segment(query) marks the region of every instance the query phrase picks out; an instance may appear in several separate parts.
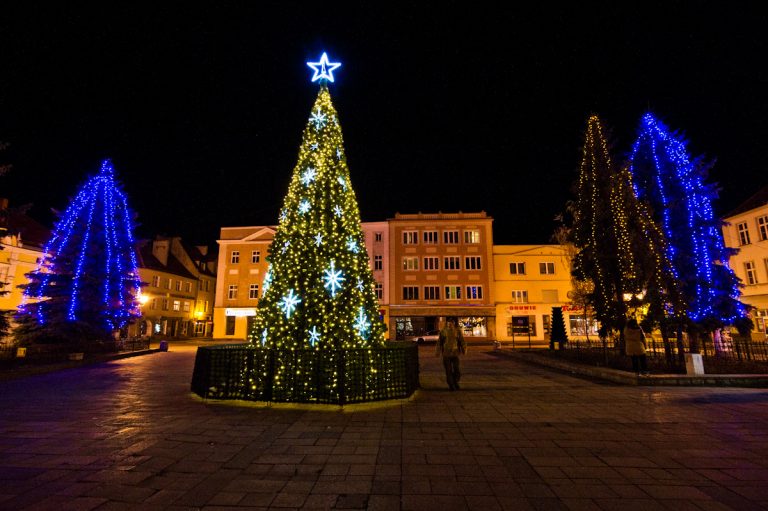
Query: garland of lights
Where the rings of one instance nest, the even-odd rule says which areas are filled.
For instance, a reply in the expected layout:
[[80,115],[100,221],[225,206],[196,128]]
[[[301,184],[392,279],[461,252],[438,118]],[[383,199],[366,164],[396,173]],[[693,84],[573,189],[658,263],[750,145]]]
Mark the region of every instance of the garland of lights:
[[[53,275],[69,273],[72,277],[66,308],[66,320],[78,321],[88,305],[83,303],[82,295],[93,282],[85,282],[85,275],[102,277],[100,314],[106,330],[111,331],[122,328],[131,320],[140,315],[139,302],[140,287],[131,219],[126,197],[115,181],[113,168],[109,160],[105,160],[98,175],[88,180],[62,215],[44,249],[44,255],[34,273],[40,277],[40,283],[30,294],[27,288],[21,311],[25,311],[32,301],[39,302],[50,296]],[[41,325],[47,322],[45,308],[36,305],[34,314]]]

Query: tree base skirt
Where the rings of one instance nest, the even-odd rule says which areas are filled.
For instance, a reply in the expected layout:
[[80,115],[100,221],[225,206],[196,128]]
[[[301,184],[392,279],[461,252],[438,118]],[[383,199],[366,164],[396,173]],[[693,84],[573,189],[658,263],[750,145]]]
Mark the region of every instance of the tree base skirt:
[[418,347],[412,343],[389,343],[381,348],[334,350],[303,350],[267,349],[245,343],[204,347],[198,347],[191,387],[192,392],[206,399],[218,399],[329,404],[341,404],[408,398],[419,386]]

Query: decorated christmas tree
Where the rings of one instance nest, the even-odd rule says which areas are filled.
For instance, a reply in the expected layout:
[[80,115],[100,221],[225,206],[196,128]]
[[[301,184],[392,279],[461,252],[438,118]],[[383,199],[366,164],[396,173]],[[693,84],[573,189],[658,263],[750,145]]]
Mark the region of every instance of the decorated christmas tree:
[[25,288],[25,302],[19,309],[16,318],[19,325],[13,334],[19,342],[64,342],[75,343],[109,338],[116,331],[121,329],[140,315],[138,297],[140,290],[131,217],[126,197],[116,182],[111,162],[103,161],[99,174],[89,179],[60,218],[44,251],[45,255],[34,272],[28,273],[29,281]]
[[738,279],[728,265],[731,251],[724,246],[721,236],[721,222],[713,213],[713,203],[717,196],[716,187],[705,182],[710,165],[701,158],[692,159],[682,138],[668,130],[665,125],[649,113],[643,116],[630,158],[630,169],[639,198],[648,204],[666,239],[665,251],[675,277],[679,282],[684,301],[687,305],[687,316],[696,324],[710,330],[742,320],[746,312],[745,307],[738,299],[740,295]]
[[279,222],[268,257],[269,269],[264,281],[264,294],[259,302],[257,318],[250,336],[251,342],[262,347],[280,349],[312,349],[316,350],[364,348],[383,345],[384,324],[380,321],[373,279],[360,222],[360,216],[347,165],[340,122],[331,100],[328,83],[333,81],[333,71],[341,65],[329,62],[324,52],[319,62],[307,64],[316,71],[312,81],[319,81],[320,88],[304,132],[298,158],[280,214]]

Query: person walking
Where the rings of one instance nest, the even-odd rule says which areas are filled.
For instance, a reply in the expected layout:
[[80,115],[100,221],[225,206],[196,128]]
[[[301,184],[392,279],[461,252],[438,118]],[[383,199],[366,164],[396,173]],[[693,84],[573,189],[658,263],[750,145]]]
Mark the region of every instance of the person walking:
[[445,371],[447,383],[450,391],[460,390],[459,381],[461,376],[459,356],[466,352],[466,345],[461,329],[457,327],[457,318],[452,316],[446,318],[446,325],[440,332],[436,348],[436,356],[442,356],[443,363]]
[[645,349],[645,336],[636,319],[632,318],[627,323],[624,330],[625,350],[627,356],[630,356],[632,362],[633,370],[637,375],[648,375],[646,350]]

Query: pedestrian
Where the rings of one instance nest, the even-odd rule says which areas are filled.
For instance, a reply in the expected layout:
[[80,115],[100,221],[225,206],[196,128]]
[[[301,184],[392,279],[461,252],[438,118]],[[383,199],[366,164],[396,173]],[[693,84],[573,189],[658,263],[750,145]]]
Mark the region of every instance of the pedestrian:
[[461,330],[457,325],[458,322],[456,317],[451,316],[446,318],[446,325],[440,332],[436,348],[436,356],[442,356],[448,386],[451,391],[460,390],[459,381],[461,376],[459,356],[466,352],[466,344]]
[[648,375],[646,350],[645,349],[645,336],[636,319],[633,318],[627,321],[624,331],[625,351],[627,356],[631,356],[633,371],[638,375]]

